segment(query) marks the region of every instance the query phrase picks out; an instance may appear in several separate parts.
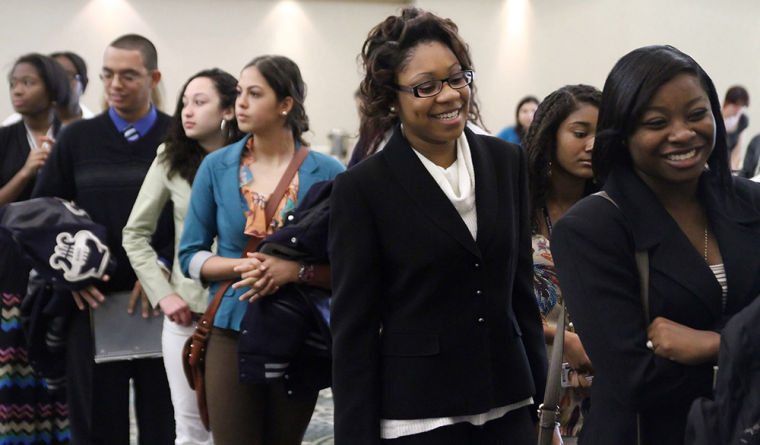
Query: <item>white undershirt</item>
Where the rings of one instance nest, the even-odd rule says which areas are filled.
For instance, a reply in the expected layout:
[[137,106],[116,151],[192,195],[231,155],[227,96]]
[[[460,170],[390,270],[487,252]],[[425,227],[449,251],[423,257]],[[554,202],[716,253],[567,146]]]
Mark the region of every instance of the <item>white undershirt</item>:
[[[414,152],[459,213],[474,239],[477,235],[477,216],[475,202],[475,178],[470,149],[465,134],[463,133],[457,141],[457,160],[447,168],[440,167],[426,158],[415,149]],[[509,412],[533,404],[533,399],[531,397],[517,402],[495,408],[479,414],[432,418],[398,420],[394,419],[380,419],[380,435],[382,439],[392,439],[427,432],[440,427],[465,422],[478,426],[482,425],[491,420],[500,418]]]
[[462,218],[473,238],[477,239],[477,215],[475,203],[475,180],[470,149],[464,131],[457,141],[456,153],[457,157],[454,163],[447,168],[436,165],[413,147],[413,151],[450,201]]
[[[29,146],[31,150],[38,149],[37,141],[32,132],[30,128],[24,123],[26,131],[27,139]],[[48,129],[46,133],[46,137],[53,139],[53,124]],[[48,146],[47,148],[53,148]]]

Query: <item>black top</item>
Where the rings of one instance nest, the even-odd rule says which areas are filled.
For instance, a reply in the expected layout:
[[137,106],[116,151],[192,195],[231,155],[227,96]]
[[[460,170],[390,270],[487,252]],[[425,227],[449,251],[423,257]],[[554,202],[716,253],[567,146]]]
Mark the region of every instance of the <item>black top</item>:
[[[25,126],[23,120],[16,123],[5,127],[0,127],[0,186],[7,184],[13,177],[24,165],[29,154],[30,149]],[[30,198],[35,182],[33,178],[18,197],[13,201],[22,201]],[[57,135],[60,128],[60,123],[56,120],[53,125],[53,137]]]
[[[29,154],[30,149],[25,126],[23,120],[11,125],[0,128],[0,187],[8,183],[24,165]],[[20,255],[16,252],[14,244],[0,236],[0,289],[4,292],[23,293],[26,287],[27,278],[29,267],[19,259]],[[30,198],[36,179],[32,178],[21,193],[14,201],[22,201]],[[56,120],[53,127],[54,137],[60,128],[60,123]]]
[[331,329],[333,336],[333,384],[336,443],[380,444],[380,419],[415,419],[476,414],[532,397],[538,403],[543,397],[547,364],[542,326],[532,287],[532,266],[527,179],[524,150],[493,137],[477,135],[465,128],[474,170],[478,232],[475,241],[461,217],[397,129],[384,149],[336,178],[331,196],[329,243],[332,277]]
[[661,316],[697,330],[721,330],[727,318],[741,310],[760,293],[760,210],[760,184],[733,176],[733,189],[722,188],[715,174],[702,173],[698,195],[719,245],[728,281],[727,306],[723,309],[721,287],[705,261],[702,252],[697,251],[653,193],[632,170],[621,168],[611,172],[603,188],[620,208],[598,196],[586,197],[570,209],[555,225],[551,243],[562,292],[579,336],[596,370],[591,391],[591,409],[581,432],[580,445],[634,445],[636,436],[636,414],[639,414],[643,444],[682,444],[687,412],[693,400],[711,393],[713,371],[711,363],[686,366],[656,355],[646,347],[648,320],[644,321],[644,310],[639,291],[639,277],[633,252],[647,250],[649,257],[649,319]]
[[[78,121],[67,127],[58,140],[39,177],[33,192],[34,196],[55,196],[74,201],[91,216],[93,220],[105,226],[108,234],[108,245],[117,263],[116,271],[111,277],[110,281],[99,286],[103,292],[132,289],[136,278],[122,245],[122,230],[126,223],[144,178],[155,156],[158,145],[162,142],[169,125],[169,116],[159,111],[156,123],[147,134],[131,144],[119,133],[106,111],[91,119]],[[166,223],[160,223],[160,227],[167,227]],[[167,219],[168,227],[173,226]]]
[[742,114],[739,119],[736,130],[732,132],[726,134],[728,148],[730,153],[735,148],[739,140],[741,133],[748,127],[748,123],[749,119],[746,115]]

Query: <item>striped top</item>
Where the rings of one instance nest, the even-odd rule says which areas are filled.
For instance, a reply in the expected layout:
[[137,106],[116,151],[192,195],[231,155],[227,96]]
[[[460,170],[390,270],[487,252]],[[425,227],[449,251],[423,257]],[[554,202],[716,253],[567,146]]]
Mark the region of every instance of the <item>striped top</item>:
[[715,276],[722,289],[721,300],[721,308],[723,313],[725,313],[727,302],[727,279],[724,264],[719,264],[709,266],[711,270]]

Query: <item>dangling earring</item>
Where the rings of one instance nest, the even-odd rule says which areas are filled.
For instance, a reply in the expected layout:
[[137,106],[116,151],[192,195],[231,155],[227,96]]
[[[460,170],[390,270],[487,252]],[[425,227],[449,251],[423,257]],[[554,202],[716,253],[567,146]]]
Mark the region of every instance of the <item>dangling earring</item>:
[[221,122],[220,127],[220,131],[223,132],[225,131],[226,124],[226,120],[222,119]]
[[552,176],[552,163],[553,162],[549,161],[548,166],[548,171],[547,176],[550,177]]

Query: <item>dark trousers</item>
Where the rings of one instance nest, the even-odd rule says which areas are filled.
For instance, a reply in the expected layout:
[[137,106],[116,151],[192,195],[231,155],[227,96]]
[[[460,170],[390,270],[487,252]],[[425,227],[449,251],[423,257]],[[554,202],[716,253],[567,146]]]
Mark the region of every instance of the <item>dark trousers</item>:
[[300,445],[314,409],[318,395],[317,391],[296,397],[289,397],[282,383],[256,384],[240,384],[237,367],[239,332],[213,327],[206,351],[206,393],[211,430],[215,445]]
[[67,395],[72,445],[129,445],[129,380],[133,380],[135,392],[135,407],[140,445],[170,445],[174,443],[175,429],[170,395],[166,375],[161,358],[113,362],[96,365],[93,360],[93,350],[88,311],[74,310],[67,345]]
[[406,436],[395,439],[382,440],[382,444],[393,445],[535,445],[537,441],[537,435],[535,426],[532,421],[528,412],[529,408],[525,407],[508,413],[500,418],[492,420],[479,427],[465,422],[438,428],[428,432]]

